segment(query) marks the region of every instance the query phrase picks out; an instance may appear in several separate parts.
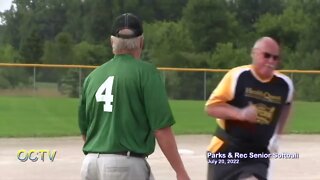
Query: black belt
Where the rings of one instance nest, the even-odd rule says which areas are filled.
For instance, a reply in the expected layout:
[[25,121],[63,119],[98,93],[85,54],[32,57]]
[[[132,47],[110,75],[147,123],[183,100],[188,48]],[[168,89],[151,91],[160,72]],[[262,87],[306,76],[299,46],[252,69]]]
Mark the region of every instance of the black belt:
[[108,153],[99,153],[102,154],[113,154],[127,156],[135,157],[140,158],[144,158],[148,156],[145,154],[137,153],[129,151],[124,151],[126,152],[122,152]]

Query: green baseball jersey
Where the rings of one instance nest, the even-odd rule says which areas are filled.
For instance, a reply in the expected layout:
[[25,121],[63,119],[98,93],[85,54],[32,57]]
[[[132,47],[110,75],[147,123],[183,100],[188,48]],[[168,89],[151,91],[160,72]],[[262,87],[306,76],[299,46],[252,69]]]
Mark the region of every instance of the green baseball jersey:
[[154,65],[135,59],[129,55],[115,55],[114,58],[97,68],[89,74],[84,83],[82,95],[79,108],[79,126],[82,134],[86,135],[86,141],[83,148],[84,153],[112,153],[128,151],[149,155],[154,151],[155,145],[155,140],[154,131],[158,129],[170,126],[175,123],[168,101],[164,86],[158,71]]

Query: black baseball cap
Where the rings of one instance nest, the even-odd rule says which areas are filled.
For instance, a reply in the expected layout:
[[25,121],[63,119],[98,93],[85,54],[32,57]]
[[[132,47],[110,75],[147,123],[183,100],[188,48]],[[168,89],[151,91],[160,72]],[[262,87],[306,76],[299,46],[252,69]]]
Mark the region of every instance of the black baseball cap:
[[[117,17],[113,23],[111,34],[112,35],[120,38],[127,39],[137,37],[143,34],[143,31],[142,22],[138,17],[131,13],[126,13]],[[134,34],[130,35],[119,34],[119,31],[123,29],[129,29],[133,31],[133,33]]]

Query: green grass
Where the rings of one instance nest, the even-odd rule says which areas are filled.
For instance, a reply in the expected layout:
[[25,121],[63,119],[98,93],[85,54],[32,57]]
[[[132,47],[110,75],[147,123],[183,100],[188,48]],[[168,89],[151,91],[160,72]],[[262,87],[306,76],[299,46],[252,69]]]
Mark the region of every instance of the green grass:
[[21,97],[0,97],[0,137],[13,137],[36,136],[51,136],[74,135],[79,134],[76,118],[77,116],[77,99],[59,98],[43,98]]
[[290,133],[320,133],[320,102],[305,102],[297,101],[299,102],[295,102],[294,106],[293,106],[291,118],[289,122],[288,123],[288,128],[287,128]]
[[173,127],[175,133],[180,134],[208,134],[212,133],[215,129],[216,125],[215,120],[206,115],[204,111],[204,106],[205,102],[203,101],[178,100],[171,100],[170,103],[174,117],[175,117],[176,123]]
[[[79,131],[77,121],[77,115],[78,99],[64,98],[51,98],[29,97],[0,97],[0,137],[19,137],[60,136],[79,135]],[[207,116],[204,112],[204,101],[171,100],[170,102],[176,122],[173,128],[176,134],[211,134],[214,130],[216,125],[214,119]],[[288,127],[289,132],[296,133],[320,133],[320,113],[316,112],[320,110],[320,102],[296,102],[293,112],[291,121]]]

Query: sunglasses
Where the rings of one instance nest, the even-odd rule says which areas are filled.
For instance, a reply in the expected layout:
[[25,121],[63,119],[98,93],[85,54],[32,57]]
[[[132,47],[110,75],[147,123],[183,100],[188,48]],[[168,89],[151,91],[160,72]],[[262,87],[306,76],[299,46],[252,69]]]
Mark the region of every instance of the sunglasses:
[[274,55],[267,52],[263,52],[263,55],[265,59],[270,59],[271,57],[274,61],[278,61],[279,59],[279,55]]

